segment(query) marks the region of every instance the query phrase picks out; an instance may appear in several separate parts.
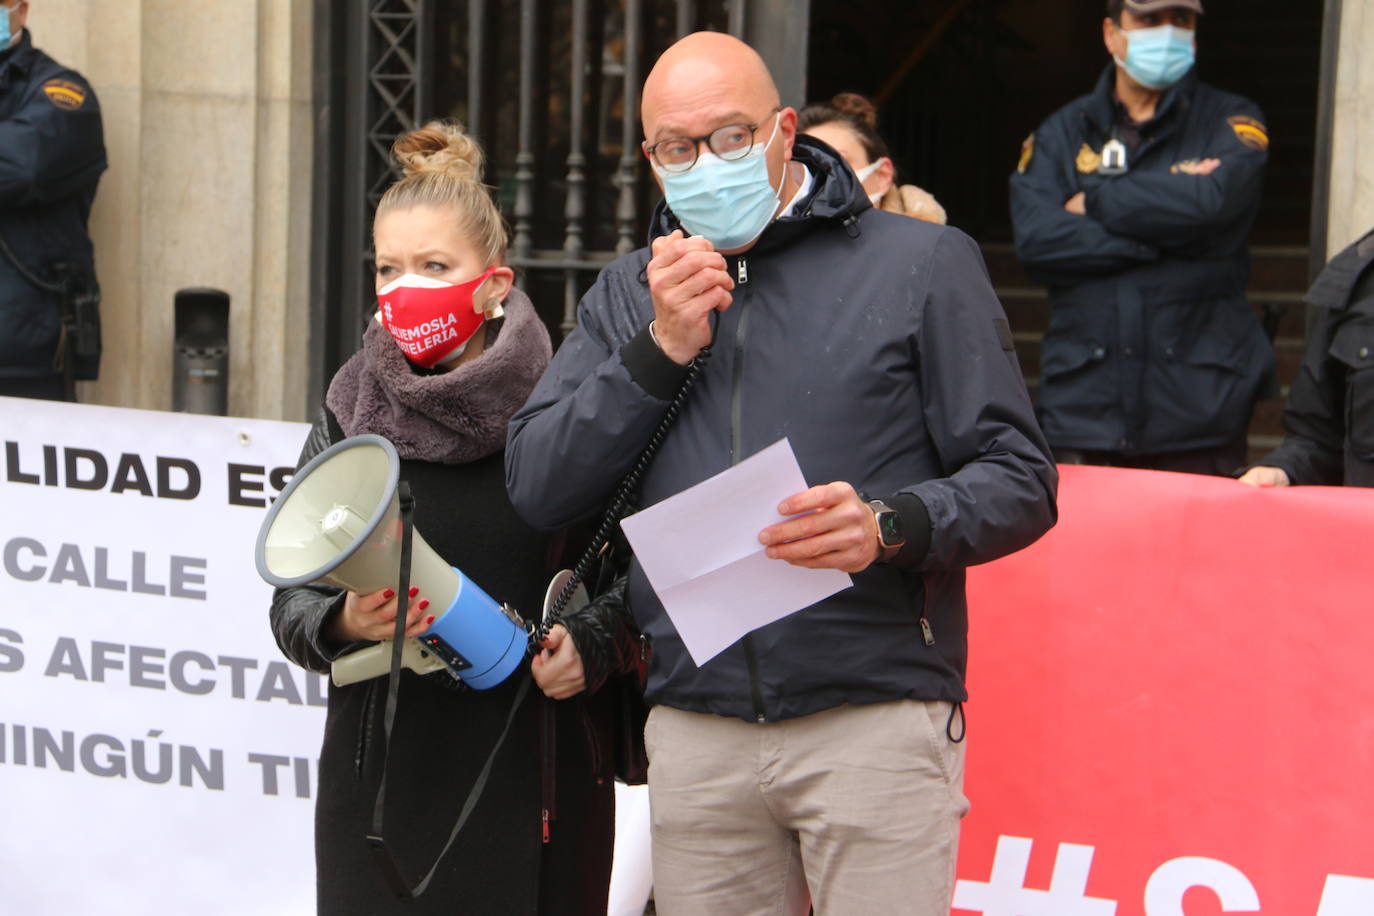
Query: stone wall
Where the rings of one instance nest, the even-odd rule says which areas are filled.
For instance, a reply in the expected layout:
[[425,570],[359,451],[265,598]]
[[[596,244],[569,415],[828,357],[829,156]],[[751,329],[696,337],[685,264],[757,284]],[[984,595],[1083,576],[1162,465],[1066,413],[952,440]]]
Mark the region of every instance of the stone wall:
[[1328,256],[1333,255],[1374,226],[1374,168],[1371,164],[1371,153],[1374,149],[1374,56],[1366,51],[1374,42],[1374,8],[1364,0],[1343,0],[1341,14],[1331,157],[1331,178],[1328,225]]
[[312,3],[301,0],[31,0],[29,24],[38,47],[85,74],[101,100],[110,165],[97,194],[91,225],[103,295],[105,350],[100,380],[82,385],[82,401],[167,410],[171,404],[174,291],[187,286],[215,286],[231,294],[230,414],[299,420],[307,416],[306,375],[310,349],[308,307],[312,141],[311,118]]

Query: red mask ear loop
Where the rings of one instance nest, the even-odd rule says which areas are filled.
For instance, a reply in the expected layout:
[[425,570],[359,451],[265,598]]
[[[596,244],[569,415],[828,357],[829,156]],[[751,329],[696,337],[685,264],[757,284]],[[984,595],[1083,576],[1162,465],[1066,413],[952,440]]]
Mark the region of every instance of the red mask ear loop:
[[[486,301],[481,310],[486,320],[501,318],[504,316],[504,310],[500,299],[495,296],[490,296],[487,301],[496,300],[496,304],[490,308],[486,308]],[[492,276],[499,265],[491,265],[480,277],[476,278],[476,284],[473,288],[474,298],[477,289],[488,279]]]

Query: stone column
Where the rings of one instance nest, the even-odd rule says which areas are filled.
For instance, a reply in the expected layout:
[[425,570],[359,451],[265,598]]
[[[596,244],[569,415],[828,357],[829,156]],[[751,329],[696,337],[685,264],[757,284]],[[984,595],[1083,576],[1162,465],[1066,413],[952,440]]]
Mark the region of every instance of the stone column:
[[90,224],[102,288],[105,347],[100,380],[82,386],[83,401],[155,409],[170,409],[174,291],[187,286],[216,286],[231,294],[230,414],[301,420],[311,406],[304,403],[309,349],[308,290],[312,140],[310,117],[311,2],[302,0],[32,0],[30,22],[38,46],[86,75],[101,100],[110,169],[102,178]]
[[1370,167],[1371,155],[1374,151],[1374,57],[1365,50],[1374,45],[1374,8],[1361,0],[1343,0],[1341,13],[1334,107],[1328,225],[1328,256],[1333,255],[1374,226],[1374,171]]

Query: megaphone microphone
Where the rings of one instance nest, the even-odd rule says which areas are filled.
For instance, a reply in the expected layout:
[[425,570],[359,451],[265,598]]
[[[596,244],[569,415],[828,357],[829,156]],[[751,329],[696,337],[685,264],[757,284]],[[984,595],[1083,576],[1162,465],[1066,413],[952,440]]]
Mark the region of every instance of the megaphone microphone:
[[[326,584],[364,595],[397,584],[402,534],[398,493],[400,461],[393,445],[380,435],[363,435],[346,439],[321,452],[298,471],[273,504],[259,531],[255,552],[256,568],[264,580],[277,587]],[[429,598],[433,607],[444,608],[424,634],[404,640],[401,665],[422,675],[443,670],[478,690],[493,687],[505,680],[520,664],[526,651],[526,626],[513,609],[495,601],[460,571],[443,561],[418,533],[412,531],[410,582]],[[389,639],[342,656],[331,664],[333,683],[342,686],[386,674],[390,668],[391,644]]]

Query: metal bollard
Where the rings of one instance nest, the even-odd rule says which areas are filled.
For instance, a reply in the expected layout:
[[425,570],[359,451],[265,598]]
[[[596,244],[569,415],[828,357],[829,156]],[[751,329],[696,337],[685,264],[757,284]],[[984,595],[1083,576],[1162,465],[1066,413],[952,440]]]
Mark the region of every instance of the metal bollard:
[[230,297],[225,291],[208,288],[186,288],[176,291],[174,301],[175,317],[174,367],[172,407],[174,411],[223,416],[227,415],[229,377],[228,346]]

